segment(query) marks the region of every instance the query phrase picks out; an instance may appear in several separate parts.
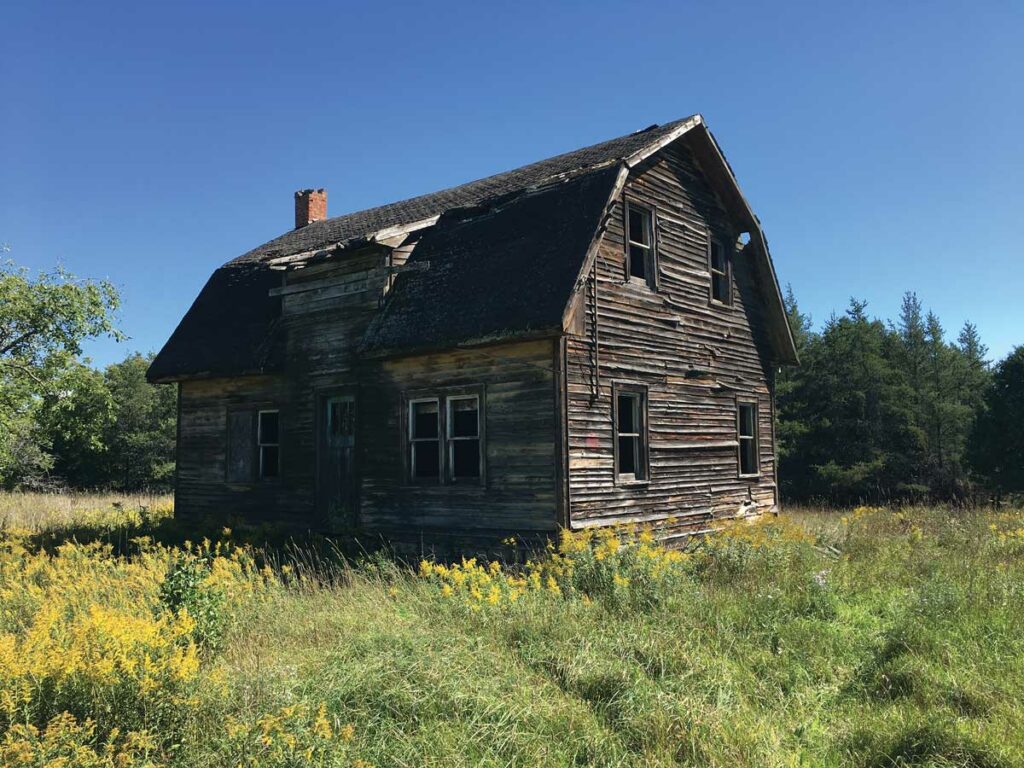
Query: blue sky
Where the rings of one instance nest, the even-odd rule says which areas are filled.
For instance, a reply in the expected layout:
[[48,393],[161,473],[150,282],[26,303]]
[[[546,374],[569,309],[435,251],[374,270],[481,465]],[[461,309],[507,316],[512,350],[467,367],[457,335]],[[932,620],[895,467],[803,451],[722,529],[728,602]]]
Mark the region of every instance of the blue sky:
[[707,3],[422,3],[233,3],[6,2],[0,10],[0,237],[18,263],[44,269],[60,261],[78,275],[111,278],[124,296],[120,322],[130,341],[90,343],[88,350],[97,364],[119,359],[132,350],[158,350],[215,267],[293,226],[292,192],[301,187],[326,186],[334,215],[460,183],[694,112],[704,113],[766,230],[782,283],[791,283],[803,308],[819,322],[857,296],[879,317],[895,317],[903,291],[913,289],[953,335],[966,318],[976,323],[995,358],[1024,342],[1024,294],[1019,226],[1024,219],[1024,2]]

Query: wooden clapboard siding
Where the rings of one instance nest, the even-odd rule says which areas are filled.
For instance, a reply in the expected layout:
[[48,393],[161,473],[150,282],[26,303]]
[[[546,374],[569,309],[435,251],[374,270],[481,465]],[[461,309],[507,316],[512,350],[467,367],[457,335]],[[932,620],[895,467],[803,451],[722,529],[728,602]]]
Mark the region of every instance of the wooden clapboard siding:
[[[577,310],[587,315],[571,325],[566,352],[568,459],[570,520],[577,527],[678,516],[681,530],[700,530],[715,516],[734,515],[751,500],[763,511],[775,505],[772,381],[762,314],[763,301],[747,255],[738,244],[732,258],[733,306],[711,304],[707,244],[711,233],[728,246],[737,242],[737,233],[687,148],[679,142],[634,169],[625,185],[624,198],[655,209],[657,217],[658,290],[626,282],[622,201],[615,206]],[[614,478],[612,383],[617,381],[641,383],[648,387],[650,478],[646,484],[617,484]],[[760,477],[753,480],[739,478],[736,418],[736,397],[758,401]],[[687,378],[693,368],[709,373],[705,378]],[[595,294],[597,339],[594,344]]]
[[[313,523],[304,507],[296,502],[293,488],[286,473],[272,480],[238,483],[228,482],[226,476],[228,413],[231,408],[280,409],[282,423],[287,422],[290,412],[287,400],[287,382],[282,376],[250,376],[187,381],[181,382],[175,503],[177,516],[191,520],[227,520],[236,516],[255,524],[264,522],[289,523],[299,527],[307,527]],[[290,447],[282,439],[281,452],[282,465],[288,464]]]
[[[557,342],[541,340],[383,360],[365,369],[361,387],[362,495],[360,528],[385,533],[393,540],[433,543],[443,540],[458,539],[496,542],[509,533],[552,532],[556,526],[556,407],[555,371]],[[482,420],[485,439],[485,480],[481,486],[420,486],[407,481],[403,409],[408,395],[444,394],[446,389],[483,388]]]
[[288,421],[281,428],[287,436],[291,459],[285,467],[296,504],[301,505],[322,529],[331,528],[336,522],[316,518],[317,435],[318,413],[322,396],[334,392],[355,390],[359,381],[359,364],[356,348],[382,297],[386,276],[380,272],[386,258],[384,249],[368,248],[341,259],[287,273],[286,292],[282,299],[282,316],[287,336],[287,389],[290,412]]

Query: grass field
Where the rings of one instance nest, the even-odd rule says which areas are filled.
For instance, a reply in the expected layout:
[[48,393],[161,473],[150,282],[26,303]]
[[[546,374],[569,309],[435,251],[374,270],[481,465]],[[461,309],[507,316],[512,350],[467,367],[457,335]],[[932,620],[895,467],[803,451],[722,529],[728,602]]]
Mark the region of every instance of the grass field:
[[[1024,766],[1024,510],[967,513],[933,509],[859,509],[846,514],[805,511],[759,523],[736,525],[685,553],[665,552],[647,530],[568,536],[520,569],[473,561],[403,569],[380,557],[350,567],[315,558],[262,557],[224,530],[216,541],[171,548],[143,538],[128,545],[110,533],[126,523],[135,531],[160,514],[134,517],[131,499],[106,510],[113,499],[84,504],[100,542],[40,546],[40,533],[83,528],[63,501],[49,524],[43,498],[26,511],[26,500],[0,502],[0,681],[0,764],[86,766],[421,766],[597,765],[602,766]],[[113,554],[112,539],[129,555]]]

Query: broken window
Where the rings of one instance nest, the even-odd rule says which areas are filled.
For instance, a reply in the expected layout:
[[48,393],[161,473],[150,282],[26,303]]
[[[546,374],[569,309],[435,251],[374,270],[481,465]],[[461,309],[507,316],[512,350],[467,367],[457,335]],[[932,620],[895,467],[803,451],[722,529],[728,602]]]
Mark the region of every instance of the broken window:
[[410,465],[413,480],[438,480],[440,476],[440,434],[439,423],[440,417],[439,402],[436,398],[428,400],[414,400],[409,403],[409,421]]
[[447,433],[449,445],[449,458],[448,479],[452,482],[469,479],[478,480],[481,473],[481,460],[479,430],[479,399],[476,395],[452,397],[447,400],[448,406]]
[[626,251],[627,271],[628,276],[647,283],[653,288],[656,269],[654,242],[654,217],[652,211],[627,201],[625,205],[626,217],[626,237],[627,247]]
[[269,479],[278,477],[280,472],[279,412],[275,410],[261,410],[258,414],[258,431],[257,440],[259,460],[259,475],[261,479]]
[[719,240],[712,239],[709,243],[709,266],[711,274],[711,295],[712,301],[727,305],[731,304],[731,292],[730,263],[725,249]]
[[617,479],[631,481],[647,479],[647,456],[646,393],[644,388],[631,386],[627,388],[616,385],[614,422],[615,430],[615,467]]
[[739,475],[744,476],[759,476],[757,428],[757,405],[753,403],[737,403],[737,428],[739,449]]

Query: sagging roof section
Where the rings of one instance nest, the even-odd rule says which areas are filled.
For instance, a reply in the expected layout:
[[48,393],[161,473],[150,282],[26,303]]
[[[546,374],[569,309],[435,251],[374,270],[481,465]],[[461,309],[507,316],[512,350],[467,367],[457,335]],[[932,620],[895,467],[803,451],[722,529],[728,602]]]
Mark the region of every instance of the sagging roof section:
[[475,209],[454,209],[442,215],[435,226],[427,230],[413,251],[408,264],[429,263],[430,269],[400,274],[383,309],[371,322],[360,349],[364,354],[379,355],[400,353],[413,350],[441,349],[506,339],[561,333],[564,310],[584,257],[604,214],[620,171],[618,166],[609,166],[568,181],[497,201],[491,206]]
[[430,262],[430,269],[399,276],[382,313],[374,318],[360,347],[366,355],[383,355],[560,332],[562,318],[580,274],[585,273],[610,195],[620,189],[627,169],[684,136],[729,210],[750,229],[754,260],[766,297],[774,357],[780,363],[798,362],[764,236],[729,167],[699,114],[448,189],[318,222],[287,233],[225,264],[216,271],[150,368],[150,381],[273,372],[282,366],[282,342],[277,325],[281,303],[268,292],[281,282],[276,270],[295,263],[334,256],[341,250],[386,237],[387,233],[421,228],[423,234],[410,262]]

